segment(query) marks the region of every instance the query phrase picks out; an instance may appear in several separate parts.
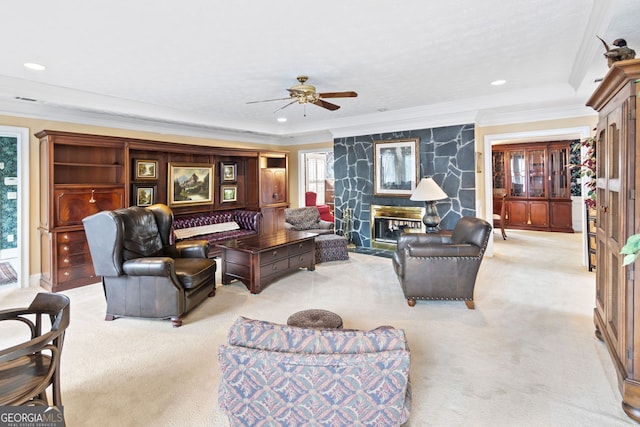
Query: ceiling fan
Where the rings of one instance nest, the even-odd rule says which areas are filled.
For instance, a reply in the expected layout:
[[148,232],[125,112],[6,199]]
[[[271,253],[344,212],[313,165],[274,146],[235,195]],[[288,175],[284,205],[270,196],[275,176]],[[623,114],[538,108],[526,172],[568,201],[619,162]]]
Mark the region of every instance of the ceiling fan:
[[353,91],[317,93],[314,85],[306,84],[308,77],[306,76],[298,76],[297,79],[300,84],[295,85],[288,89],[290,97],[248,102],[247,104],[284,100],[290,100],[292,101],[275,111],[275,112],[279,111],[295,103],[304,104],[310,103],[332,111],[339,109],[340,106],[323,100],[323,98],[337,98],[358,97],[357,93]]

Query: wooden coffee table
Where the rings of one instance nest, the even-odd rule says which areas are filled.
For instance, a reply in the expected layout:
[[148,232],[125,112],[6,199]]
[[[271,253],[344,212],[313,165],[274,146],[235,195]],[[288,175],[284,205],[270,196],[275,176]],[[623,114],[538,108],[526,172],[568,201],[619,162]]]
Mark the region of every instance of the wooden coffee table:
[[295,231],[283,231],[275,234],[252,236],[229,241],[216,245],[221,250],[222,270],[222,284],[229,284],[234,278],[244,283],[252,294],[257,294],[269,284],[284,275],[305,267],[310,271],[315,270],[315,245],[314,238],[318,234]]

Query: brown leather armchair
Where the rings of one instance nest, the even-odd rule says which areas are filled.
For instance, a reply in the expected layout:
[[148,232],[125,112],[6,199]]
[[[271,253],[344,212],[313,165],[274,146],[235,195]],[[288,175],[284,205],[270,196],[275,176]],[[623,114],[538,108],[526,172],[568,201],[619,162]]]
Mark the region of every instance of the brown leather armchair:
[[83,219],[86,234],[96,274],[102,277],[107,305],[105,321],[124,316],[164,319],[171,318],[174,327],[181,326],[183,316],[207,297],[215,296],[216,261],[207,258],[208,242],[204,240],[187,240],[172,244],[172,233],[173,213],[166,205],[157,204],[147,208],[132,207],[111,211],[103,211]]
[[397,250],[393,253],[392,263],[409,306],[414,307],[417,299],[430,300],[464,300],[469,310],[474,308],[473,294],[476,278],[492,228],[489,223],[479,218],[471,217],[463,217],[458,221],[451,235],[445,234],[430,234],[418,233],[402,234],[398,241]]

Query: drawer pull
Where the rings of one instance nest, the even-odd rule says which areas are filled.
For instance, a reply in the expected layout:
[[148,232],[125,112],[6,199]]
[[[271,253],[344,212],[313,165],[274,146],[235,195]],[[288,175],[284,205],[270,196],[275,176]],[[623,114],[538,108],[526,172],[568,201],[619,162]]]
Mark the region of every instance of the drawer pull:
[[63,261],[63,262],[68,264],[70,261],[68,258],[64,258]]
[[272,253],[272,257],[278,256],[277,255],[277,251],[273,251]]
[[69,240],[69,235],[67,234],[65,234],[62,236],[63,240]]
[[63,274],[63,275],[68,277],[69,275],[70,277],[70,273],[67,271],[66,270]]
[[271,267],[273,271],[277,270],[278,268],[276,264],[273,264],[272,267]]
[[64,246],[62,247],[63,251],[69,251],[69,247],[68,246]]

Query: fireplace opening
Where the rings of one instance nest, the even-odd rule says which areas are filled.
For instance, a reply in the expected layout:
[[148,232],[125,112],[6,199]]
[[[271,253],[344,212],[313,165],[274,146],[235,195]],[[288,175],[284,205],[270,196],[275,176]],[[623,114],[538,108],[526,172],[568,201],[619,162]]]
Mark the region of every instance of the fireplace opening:
[[415,207],[385,206],[371,205],[371,244],[373,248],[392,249],[396,247],[398,239],[403,232],[424,232],[424,226],[422,222],[422,218],[425,213],[425,208]]

